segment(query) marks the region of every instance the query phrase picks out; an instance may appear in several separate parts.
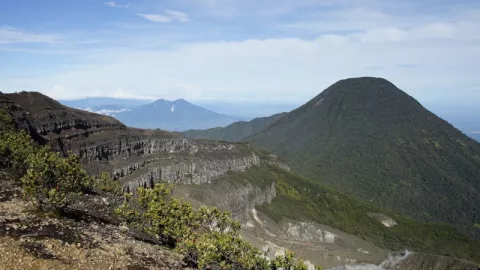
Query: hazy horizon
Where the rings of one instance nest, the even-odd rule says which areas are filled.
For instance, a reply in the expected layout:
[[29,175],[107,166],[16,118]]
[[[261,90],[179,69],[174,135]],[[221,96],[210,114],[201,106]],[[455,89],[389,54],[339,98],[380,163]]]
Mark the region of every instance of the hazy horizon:
[[123,98],[175,99],[182,98],[199,103],[225,102],[235,104],[302,104],[338,80],[353,77],[370,76],[386,78],[423,103],[440,104],[455,104],[459,107],[480,101],[480,80],[478,76],[480,52],[480,3],[471,0],[453,1],[409,1],[343,0],[255,1],[189,0],[173,1],[137,0],[42,1],[20,0],[2,2],[0,13],[0,91],[9,93],[23,90],[38,91],[59,100],[96,96]]

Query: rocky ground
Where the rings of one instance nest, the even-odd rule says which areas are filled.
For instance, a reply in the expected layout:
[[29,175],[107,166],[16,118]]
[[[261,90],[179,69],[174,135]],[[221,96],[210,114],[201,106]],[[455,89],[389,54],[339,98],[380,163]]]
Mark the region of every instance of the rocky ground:
[[182,256],[164,247],[154,244],[155,240],[120,225],[115,224],[115,220],[109,220],[108,215],[98,216],[97,214],[110,207],[108,199],[97,195],[91,195],[86,203],[79,203],[88,211],[89,207],[93,207],[96,200],[99,210],[88,218],[85,211],[83,216],[80,210],[71,209],[70,213],[75,213],[75,218],[62,217],[38,211],[31,203],[22,200],[20,190],[9,180],[7,175],[0,173],[0,269],[144,269],[187,269],[182,264]]

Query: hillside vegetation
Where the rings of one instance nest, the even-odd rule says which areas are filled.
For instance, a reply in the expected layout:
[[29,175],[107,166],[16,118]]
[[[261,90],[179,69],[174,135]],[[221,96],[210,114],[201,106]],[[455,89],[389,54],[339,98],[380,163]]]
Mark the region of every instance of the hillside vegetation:
[[265,130],[246,139],[253,145],[272,152],[284,158],[295,171],[329,185],[337,190],[415,218],[424,220],[456,224],[469,233],[478,233],[474,226],[480,219],[480,145],[444,121],[427,110],[414,99],[386,80],[378,78],[354,78],[340,81],[331,86],[309,102],[286,115],[271,125]]
[[[278,222],[286,218],[293,220],[318,222],[360,237],[381,247],[393,250],[408,250],[462,258],[480,262],[480,242],[472,240],[451,225],[418,221],[377,207],[370,203],[364,202],[336,191],[320,183],[274,166],[275,165],[264,165],[253,168],[244,173],[229,176],[230,180],[237,181],[248,181],[253,184],[262,186],[272,182],[276,182],[277,188],[277,195],[270,204],[266,203],[256,208]],[[398,224],[392,227],[387,227],[376,217],[386,216],[391,218]]]

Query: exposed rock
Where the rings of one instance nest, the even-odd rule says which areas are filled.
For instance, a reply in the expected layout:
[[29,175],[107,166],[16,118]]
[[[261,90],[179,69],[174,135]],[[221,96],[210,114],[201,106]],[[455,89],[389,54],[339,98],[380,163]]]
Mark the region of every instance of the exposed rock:
[[284,229],[286,237],[292,239],[311,242],[312,241],[316,241],[328,243],[334,243],[337,238],[335,234],[326,230],[322,230],[313,223],[299,222],[294,223],[288,222],[286,227]]
[[[276,184],[273,182],[267,185],[261,187],[255,186],[247,182],[239,183],[231,182],[226,175],[225,177],[221,177],[209,184],[193,185],[177,185],[175,189],[175,195],[183,198],[195,205],[208,205],[217,207],[221,209],[231,211],[233,216],[243,224],[247,224],[251,209],[266,202],[270,203],[272,199],[276,197]],[[254,224],[251,222],[250,226]]]
[[276,196],[276,185],[273,181],[270,186],[263,189],[254,186],[250,184],[242,188],[235,189],[218,196],[220,203],[218,204],[221,208],[230,210],[235,218],[239,220],[244,224],[246,224],[249,215],[249,211],[255,207],[264,203],[270,203]]
[[[156,244],[145,241],[133,232],[123,226],[117,226],[114,221],[109,218],[113,213],[112,207],[102,204],[105,198],[97,195],[85,195],[80,198],[77,206],[83,215],[78,215],[76,219],[46,215],[33,209],[31,203],[20,200],[12,196],[0,202],[0,268],[5,269],[128,269],[188,269],[183,266],[183,257],[179,254]],[[20,189],[3,177],[0,180],[0,193],[21,193]],[[85,217],[104,215],[103,222]]]
[[165,182],[175,184],[192,184],[196,185],[213,183],[211,182],[229,171],[240,172],[244,172],[250,167],[260,165],[260,159],[256,154],[252,154],[248,156],[236,158],[231,158],[227,156],[222,159],[196,159],[184,160],[181,164],[180,162],[169,165],[164,165],[162,166],[160,162],[146,170],[144,174],[127,181],[124,185],[124,190],[133,191],[140,187],[152,187],[155,182]]
[[377,220],[383,224],[384,226],[388,227],[392,227],[397,225],[397,222],[391,218],[381,213],[368,213],[368,216]]
[[[53,150],[68,155],[70,151],[78,155],[89,173],[96,175],[104,171],[109,172],[114,179],[122,182],[126,191],[133,191],[138,187],[153,186],[154,183],[161,181],[177,184],[200,184],[209,183],[230,171],[244,171],[253,166],[260,164],[260,157],[256,154],[246,145],[222,142],[189,140],[176,133],[172,133],[158,130],[144,130],[125,127],[122,123],[113,118],[67,107],[37,92],[22,92],[0,96],[12,107],[24,112],[26,125],[51,146]],[[270,160],[281,165],[275,158]]]

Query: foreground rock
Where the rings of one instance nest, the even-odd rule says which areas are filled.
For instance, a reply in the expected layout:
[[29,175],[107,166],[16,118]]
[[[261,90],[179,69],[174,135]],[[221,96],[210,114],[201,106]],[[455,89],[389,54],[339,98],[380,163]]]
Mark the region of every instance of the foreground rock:
[[[32,205],[22,200],[18,189],[9,182],[5,181],[6,175],[0,174],[0,232],[0,268],[5,269],[187,269],[182,266],[182,256],[166,248],[140,240],[140,235],[121,226],[115,224],[114,219],[111,224],[94,221],[96,213],[92,212],[92,220],[82,219],[78,220],[66,218],[60,218],[35,211]],[[95,201],[103,203],[101,198],[89,200],[82,205],[92,208]],[[105,221],[109,220],[108,215],[104,215]],[[85,212],[84,218],[90,213]]]

